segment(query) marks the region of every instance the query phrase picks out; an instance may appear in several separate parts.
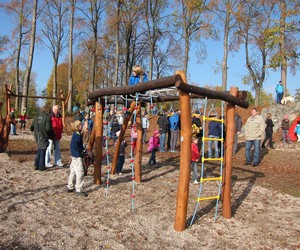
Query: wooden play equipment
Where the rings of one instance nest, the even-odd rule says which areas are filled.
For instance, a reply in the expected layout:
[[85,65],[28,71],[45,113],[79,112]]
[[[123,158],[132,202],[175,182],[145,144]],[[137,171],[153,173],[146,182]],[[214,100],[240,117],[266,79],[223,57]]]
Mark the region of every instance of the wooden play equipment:
[[[239,106],[243,108],[248,108],[249,104],[245,100],[248,94],[244,91],[238,91],[238,88],[232,87],[229,92],[212,90],[187,84],[187,80],[183,71],[177,71],[174,75],[147,82],[140,83],[133,86],[120,86],[97,89],[88,95],[90,105],[96,104],[96,125],[92,133],[89,149],[93,148],[95,142],[96,160],[94,166],[94,180],[95,184],[101,184],[101,178],[102,140],[102,133],[101,129],[103,122],[102,118],[104,98],[114,96],[134,95],[137,93],[147,93],[147,91],[158,90],[172,88],[174,93],[174,86],[177,94],[161,96],[161,95],[154,96],[150,99],[142,99],[138,102],[151,102],[155,103],[180,100],[181,125],[180,144],[180,164],[175,221],[174,227],[176,231],[182,231],[186,228],[187,206],[188,204],[189,190],[191,152],[191,140],[192,134],[191,127],[191,106],[190,102],[191,98],[198,98],[202,99],[206,97],[210,99],[219,99],[227,102],[226,115],[226,123],[227,131],[226,135],[227,147],[224,163],[223,180],[223,192],[222,196],[223,214],[224,218],[231,218],[231,184],[232,156],[234,132],[234,115],[235,105]],[[134,179],[137,183],[142,181],[141,164],[142,150],[143,144],[141,143],[142,137],[141,126],[139,125],[140,113],[140,108],[136,109],[138,135],[137,144],[137,152],[134,161]],[[112,163],[111,174],[115,172],[120,143],[123,138],[126,129],[131,116],[136,106],[139,107],[136,100],[132,100],[129,110],[128,115],[124,120],[118,140],[115,149],[113,162]]]
[[12,121],[10,117],[11,107],[11,102],[10,98],[11,96],[18,97],[22,97],[40,99],[52,99],[62,101],[62,121],[65,128],[65,113],[66,107],[70,97],[70,93],[68,93],[66,98],[63,97],[63,91],[60,91],[59,96],[59,97],[34,96],[18,95],[14,94],[12,91],[12,85],[8,86],[9,85],[5,84],[5,94],[4,92],[6,106],[5,107],[5,116],[3,119],[2,113],[2,109],[3,103],[0,103],[0,153],[5,152],[9,142],[10,126]]

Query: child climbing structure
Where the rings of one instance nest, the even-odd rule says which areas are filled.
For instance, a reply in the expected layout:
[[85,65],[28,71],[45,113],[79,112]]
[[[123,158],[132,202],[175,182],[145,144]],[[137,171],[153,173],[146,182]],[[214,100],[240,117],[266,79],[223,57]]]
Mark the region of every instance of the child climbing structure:
[[[227,130],[226,139],[227,144],[224,162],[222,200],[222,210],[224,218],[231,218],[231,176],[232,156],[234,132],[234,119],[235,105],[239,106],[243,108],[248,108],[249,104],[246,100],[246,91],[238,91],[238,87],[231,87],[230,92],[224,91],[215,91],[187,84],[187,80],[185,74],[181,71],[176,71],[175,75],[137,84],[132,86],[120,86],[97,89],[89,94],[90,104],[95,104],[95,125],[92,132],[90,143],[88,147],[92,149],[95,143],[94,184],[101,184],[102,138],[103,140],[103,113],[105,106],[104,101],[104,97],[133,95],[134,97],[131,101],[128,111],[123,123],[119,137],[117,141],[111,171],[112,175],[114,171],[121,141],[122,140],[131,116],[135,110],[137,131],[136,152],[134,162],[134,181],[141,182],[142,178],[141,168],[142,148],[142,129],[140,117],[141,103],[155,103],[180,100],[181,123],[180,142],[180,165],[177,195],[176,211],[174,227],[176,231],[183,231],[186,227],[187,209],[189,193],[191,152],[192,129],[190,116],[191,114],[191,98],[200,98],[219,99],[227,102],[226,113],[226,126]],[[152,91],[162,89],[172,88],[176,87],[176,94],[154,95],[151,98],[142,96],[151,95]],[[135,98],[141,93],[140,98]]]

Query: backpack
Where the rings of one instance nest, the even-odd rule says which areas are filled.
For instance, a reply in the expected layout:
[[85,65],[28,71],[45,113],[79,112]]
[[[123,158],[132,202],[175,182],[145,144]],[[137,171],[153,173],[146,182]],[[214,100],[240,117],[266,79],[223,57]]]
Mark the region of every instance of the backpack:
[[169,117],[170,128],[174,130],[177,130],[179,127],[179,116],[176,114],[173,115]]

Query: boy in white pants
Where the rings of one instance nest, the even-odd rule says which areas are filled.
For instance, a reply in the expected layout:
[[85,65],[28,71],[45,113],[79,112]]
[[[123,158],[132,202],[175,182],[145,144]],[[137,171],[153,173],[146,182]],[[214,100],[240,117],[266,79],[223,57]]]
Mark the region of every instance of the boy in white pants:
[[[84,149],[81,134],[82,125],[80,121],[79,122],[78,120],[71,124],[73,132],[72,137],[70,144],[70,149],[72,161],[71,162],[70,169],[70,173],[67,187],[67,191],[70,192],[74,192],[74,190],[76,194],[80,196],[86,197],[89,195],[85,192],[83,192],[83,180],[84,176],[83,159],[83,153]],[[75,190],[74,187],[74,181],[75,183]]]

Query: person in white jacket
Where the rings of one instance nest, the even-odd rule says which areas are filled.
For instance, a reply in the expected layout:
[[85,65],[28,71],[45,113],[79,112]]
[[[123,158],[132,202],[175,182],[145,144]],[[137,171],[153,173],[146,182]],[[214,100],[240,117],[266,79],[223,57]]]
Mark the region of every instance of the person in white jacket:
[[[260,162],[260,152],[261,140],[264,139],[265,129],[265,123],[263,119],[259,114],[257,108],[253,108],[251,112],[252,115],[248,118],[245,127],[246,150],[246,161],[245,165],[251,165],[254,167],[258,166]],[[252,162],[252,157],[251,150],[252,146],[254,146],[254,151],[253,160]]]
[[148,129],[150,124],[149,121],[148,115],[149,114],[145,113],[143,114],[142,115],[142,119],[141,117],[142,125],[142,142],[143,144],[147,143],[146,141],[147,129]]

